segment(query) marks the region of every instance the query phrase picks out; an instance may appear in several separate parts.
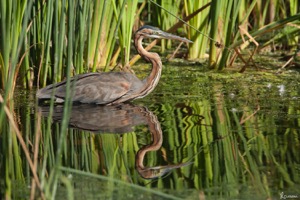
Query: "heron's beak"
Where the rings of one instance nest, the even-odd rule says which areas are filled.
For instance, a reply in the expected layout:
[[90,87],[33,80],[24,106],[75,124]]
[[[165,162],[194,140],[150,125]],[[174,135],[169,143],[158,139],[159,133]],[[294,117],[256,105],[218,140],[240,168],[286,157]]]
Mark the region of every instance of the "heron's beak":
[[162,39],[166,39],[177,40],[183,42],[193,43],[192,41],[182,37],[180,37],[176,35],[171,34],[160,30],[157,31],[150,36],[150,37],[155,38]]

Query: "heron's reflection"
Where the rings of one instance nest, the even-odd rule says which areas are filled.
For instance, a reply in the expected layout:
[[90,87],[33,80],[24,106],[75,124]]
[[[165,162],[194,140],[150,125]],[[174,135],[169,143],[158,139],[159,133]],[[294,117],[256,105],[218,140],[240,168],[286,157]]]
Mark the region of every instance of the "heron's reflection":
[[[162,166],[148,167],[144,166],[144,158],[147,152],[152,151],[156,151],[160,149],[163,140],[161,127],[156,115],[155,115],[145,107],[131,104],[122,104],[107,106],[101,106],[90,104],[78,104],[72,106],[72,110],[70,114],[69,125],[70,127],[82,130],[89,131],[96,133],[126,133],[134,131],[135,126],[144,124],[148,125],[151,136],[152,143],[143,147],[137,152],[135,165],[138,172],[144,179],[151,179],[163,176],[172,170],[178,168],[191,164],[190,162],[185,163],[173,164]],[[54,107],[52,118],[56,122],[62,122],[64,107],[59,105]],[[39,109],[43,116],[49,116],[50,110],[50,106],[39,106]]]

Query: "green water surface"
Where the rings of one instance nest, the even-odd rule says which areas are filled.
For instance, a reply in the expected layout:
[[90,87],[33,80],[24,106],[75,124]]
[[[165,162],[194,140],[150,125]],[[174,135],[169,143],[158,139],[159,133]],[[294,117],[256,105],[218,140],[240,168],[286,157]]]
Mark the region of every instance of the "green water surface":
[[[147,167],[154,167],[159,174],[159,166],[167,166],[185,163],[182,167],[171,169],[165,173],[152,178],[141,177],[136,168],[136,154],[142,148],[151,145],[153,139],[146,124],[136,124],[130,132],[121,134],[97,133],[78,128],[68,128],[65,134],[61,132],[61,123],[52,121],[40,115],[35,100],[35,92],[17,90],[15,97],[15,117],[30,153],[33,158],[36,135],[40,133],[37,171],[47,197],[58,199],[213,199],[279,199],[291,195],[300,199],[300,76],[298,71],[290,71],[277,75],[271,72],[248,71],[242,74],[229,72],[206,72],[202,68],[191,66],[176,66],[167,63],[164,68],[158,87],[147,97],[131,102],[136,106],[146,108],[158,119],[162,134],[162,143],[160,149],[147,152],[143,164]],[[3,147],[0,153],[1,161],[0,165],[3,177],[7,173],[11,174],[12,192],[13,199],[26,199],[30,197],[32,176],[26,158],[18,141],[4,142],[9,129],[4,127],[1,135],[2,145],[13,145],[14,152],[7,153]],[[88,122],[98,116],[86,115],[80,122]],[[1,195],[5,194],[5,183],[4,178],[1,183]],[[56,176],[51,177],[51,173],[56,170]],[[40,196],[37,188],[36,197]],[[126,123],[122,120],[115,123]],[[57,155],[59,147],[62,151]],[[6,157],[11,154],[13,158]],[[97,120],[101,123],[101,118]]]

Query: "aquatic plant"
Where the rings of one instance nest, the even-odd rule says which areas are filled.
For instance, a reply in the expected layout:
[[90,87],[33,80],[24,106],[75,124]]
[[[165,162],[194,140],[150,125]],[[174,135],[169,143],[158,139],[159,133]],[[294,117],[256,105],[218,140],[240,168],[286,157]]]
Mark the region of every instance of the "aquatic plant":
[[[250,88],[246,84],[241,92],[245,95],[238,105],[231,106],[239,111],[228,109],[233,101],[224,99],[221,84],[214,86],[207,84],[210,91],[220,95],[212,96],[210,92],[200,94],[208,96],[203,100],[191,101],[184,99],[182,104],[164,103],[160,105],[148,105],[157,114],[165,129],[163,150],[149,154],[149,164],[160,164],[166,162],[177,163],[183,161],[194,161],[194,167],[188,167],[172,172],[170,179],[161,178],[154,182],[140,178],[134,168],[134,157],[139,147],[151,140],[144,127],[138,127],[135,132],[124,135],[97,135],[67,128],[71,106],[67,101],[63,108],[64,117],[61,124],[53,124],[51,118],[44,119],[33,107],[16,107],[13,94],[17,85],[30,89],[65,79],[69,80],[71,76],[89,71],[107,70],[115,66],[119,54],[122,65],[127,65],[131,54],[130,44],[133,27],[144,11],[152,22],[159,18],[158,24],[167,28],[180,19],[169,17],[167,12],[158,8],[150,13],[146,9],[151,2],[142,1],[82,0],[43,1],[31,0],[20,1],[0,0],[0,76],[1,92],[0,125],[1,149],[0,153],[1,181],[1,194],[7,199],[13,198],[18,188],[14,188],[14,180],[26,188],[31,185],[30,191],[25,191],[26,197],[34,198],[54,199],[62,189],[70,200],[79,192],[74,185],[79,184],[77,175],[100,180],[106,180],[107,196],[114,197],[116,179],[123,180],[117,183],[126,186],[119,195],[125,197],[128,193],[128,187],[154,195],[176,199],[176,197],[156,190],[152,186],[162,190],[167,187],[183,191],[191,184],[197,189],[197,198],[200,194],[213,197],[217,192],[228,198],[238,197],[240,190],[236,190],[236,186],[242,184],[255,186],[259,194],[267,198],[272,196],[272,186],[282,189],[299,183],[299,176],[297,172],[299,164],[299,104],[290,96],[288,106],[283,107],[275,102],[269,103],[269,95],[257,102],[257,94],[261,95],[262,88]],[[203,58],[207,52],[211,68],[221,70],[231,65],[237,57],[245,63],[240,71],[244,71],[257,51],[246,47],[254,47],[257,41],[261,48],[270,46],[274,49],[281,46],[287,49],[295,49],[299,43],[299,4],[298,0],[282,1],[263,1],[259,0],[221,1],[213,0],[209,6],[189,22],[197,31],[188,26],[181,28],[194,43],[189,52],[192,59]],[[187,17],[204,6],[201,1],[178,1],[172,5],[164,1],[159,4],[177,15]],[[288,116],[282,122],[274,119],[273,112],[285,110]],[[199,76],[192,81],[198,84],[194,87],[190,86],[190,92],[199,90],[201,81]],[[26,90],[22,95],[22,102],[35,96]],[[163,92],[158,97],[170,101],[170,94]],[[269,180],[269,174],[278,176],[278,182],[274,183]],[[225,185],[235,192],[224,192],[218,188]],[[268,108],[270,112],[258,113],[260,108]],[[246,58],[241,52],[251,49],[250,53]],[[293,124],[289,128],[278,126],[282,124]],[[290,94],[298,95],[296,87]],[[142,188],[131,183],[135,183],[146,186]],[[183,88],[182,80],[177,86]],[[181,9],[180,5],[184,5],[184,13]],[[211,186],[217,186],[212,192]],[[68,88],[73,86],[68,82]],[[236,85],[236,81],[229,84]],[[270,127],[265,124],[275,125]]]
[[[192,26],[187,26],[189,36],[195,41],[189,50],[189,57],[193,59],[202,58],[207,53],[209,57],[209,64],[211,68],[222,70],[233,64],[235,59],[238,58],[246,65],[240,71],[244,71],[247,66],[253,64],[252,58],[257,52],[257,48],[262,48],[275,43],[284,45],[287,44],[290,48],[295,49],[298,42],[297,32],[299,28],[299,10],[298,1],[293,0],[288,2],[278,1],[259,1],[261,0],[251,1],[246,0],[238,1],[233,1],[229,0],[220,2],[216,0],[212,0],[209,9],[209,15],[208,17],[206,9],[188,22]],[[197,1],[185,1],[185,8],[186,15],[188,15],[194,10],[200,9],[203,5]],[[242,56],[242,53],[249,44],[253,44],[257,47],[250,51],[250,56],[246,57]],[[263,34],[273,32],[273,38],[264,42],[260,47],[257,41],[264,40]],[[203,47],[200,54],[198,49]],[[209,44],[209,49],[204,48]],[[264,28],[264,32],[260,31]],[[201,39],[203,36],[205,39]]]

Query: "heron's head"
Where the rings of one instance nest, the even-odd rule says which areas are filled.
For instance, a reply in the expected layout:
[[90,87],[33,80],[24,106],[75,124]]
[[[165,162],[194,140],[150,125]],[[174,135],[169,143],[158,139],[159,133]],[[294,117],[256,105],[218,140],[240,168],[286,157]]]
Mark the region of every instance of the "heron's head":
[[163,31],[155,27],[149,26],[150,25],[145,25],[138,29],[135,34],[137,35],[141,35],[145,38],[163,39],[167,39],[178,40],[178,41],[192,43],[192,41],[188,40],[188,39],[171,34]]

